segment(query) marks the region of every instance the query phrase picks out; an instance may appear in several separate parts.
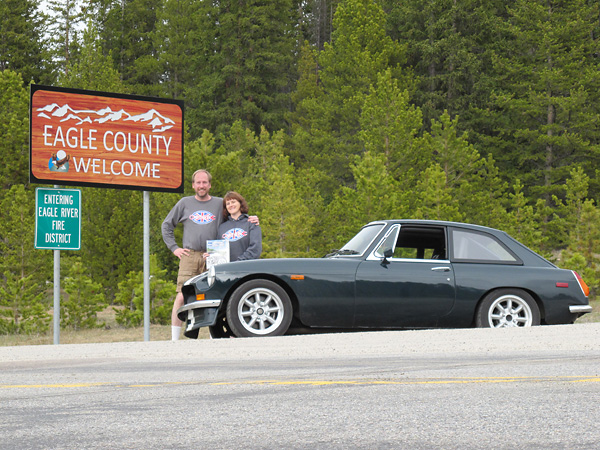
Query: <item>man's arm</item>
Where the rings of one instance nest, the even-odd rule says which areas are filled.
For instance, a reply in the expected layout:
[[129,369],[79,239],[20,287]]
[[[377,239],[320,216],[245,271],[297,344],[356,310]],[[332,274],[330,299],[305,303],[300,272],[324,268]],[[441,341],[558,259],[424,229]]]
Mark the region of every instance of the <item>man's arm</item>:
[[[179,222],[180,213],[179,208],[180,203],[178,202],[169,213],[162,223],[161,230],[163,240],[169,249],[174,253],[181,248],[177,244],[174,234],[174,230]],[[182,255],[175,255],[180,258]]]

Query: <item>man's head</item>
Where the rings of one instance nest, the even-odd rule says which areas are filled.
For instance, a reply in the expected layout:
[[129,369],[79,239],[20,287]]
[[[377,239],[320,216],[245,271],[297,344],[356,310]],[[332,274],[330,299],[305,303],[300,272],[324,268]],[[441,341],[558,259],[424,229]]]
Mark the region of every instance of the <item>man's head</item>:
[[192,179],[192,186],[196,194],[196,199],[203,201],[209,200],[211,198],[209,193],[211,186],[212,176],[207,170],[201,169],[194,172]]

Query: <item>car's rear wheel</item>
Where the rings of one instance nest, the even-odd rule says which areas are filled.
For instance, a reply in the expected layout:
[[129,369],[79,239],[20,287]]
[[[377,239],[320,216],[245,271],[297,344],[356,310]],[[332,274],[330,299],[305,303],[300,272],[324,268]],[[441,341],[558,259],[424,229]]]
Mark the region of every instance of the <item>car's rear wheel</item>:
[[540,324],[540,311],[534,299],[526,292],[519,289],[500,289],[490,293],[484,298],[479,307],[476,314],[476,327],[491,327],[495,328],[512,327],[526,327],[535,326]]
[[266,336],[279,336],[284,334],[288,329],[292,319],[292,307],[288,294],[277,284],[267,280],[252,280],[242,285],[234,291],[227,306],[227,321],[233,333],[239,337]]

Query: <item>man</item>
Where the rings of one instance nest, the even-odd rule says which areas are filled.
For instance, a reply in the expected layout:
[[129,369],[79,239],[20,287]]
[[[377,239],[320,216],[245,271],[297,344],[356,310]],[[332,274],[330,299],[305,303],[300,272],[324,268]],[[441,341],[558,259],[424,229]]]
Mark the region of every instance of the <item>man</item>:
[[[206,241],[216,239],[218,228],[223,220],[223,199],[218,197],[213,197],[209,194],[211,187],[212,176],[207,170],[201,169],[194,173],[192,179],[192,186],[196,195],[182,198],[173,208],[162,223],[162,234],[164,242],[174,255],[180,259],[176,295],[172,311],[172,340],[178,340],[180,335],[182,322],[177,316],[178,309],[183,305],[184,299],[181,290],[184,282],[196,275],[205,271],[205,261],[202,254],[206,251]],[[178,246],[174,236],[174,231],[178,223],[183,223],[183,248]],[[254,215],[251,220],[258,224],[258,218]]]

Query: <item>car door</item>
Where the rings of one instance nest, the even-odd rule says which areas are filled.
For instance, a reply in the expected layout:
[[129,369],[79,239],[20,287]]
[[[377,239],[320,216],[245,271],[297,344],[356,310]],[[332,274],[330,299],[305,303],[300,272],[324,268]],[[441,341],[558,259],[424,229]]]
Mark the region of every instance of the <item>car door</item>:
[[[354,324],[358,328],[376,328],[421,327],[435,326],[439,319],[450,312],[455,303],[455,281],[453,267],[447,257],[447,235],[445,227],[410,224],[406,225],[397,224],[391,228],[370,256],[359,265],[356,274],[355,290],[356,294]],[[382,257],[387,250],[389,257]]]

